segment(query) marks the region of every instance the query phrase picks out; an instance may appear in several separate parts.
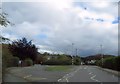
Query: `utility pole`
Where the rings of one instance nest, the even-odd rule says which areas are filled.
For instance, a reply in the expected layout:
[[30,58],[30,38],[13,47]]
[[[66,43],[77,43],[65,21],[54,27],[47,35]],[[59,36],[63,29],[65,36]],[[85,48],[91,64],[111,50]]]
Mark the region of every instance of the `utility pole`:
[[74,43],[72,43],[72,66],[74,63],[73,54],[74,56],[73,51],[74,53],[73,49],[74,51],[73,45],[74,47]]
[[76,47],[76,57],[77,55],[77,51],[78,49]]
[[102,52],[103,45],[100,45],[101,50],[101,54],[102,66],[103,64],[103,50]]

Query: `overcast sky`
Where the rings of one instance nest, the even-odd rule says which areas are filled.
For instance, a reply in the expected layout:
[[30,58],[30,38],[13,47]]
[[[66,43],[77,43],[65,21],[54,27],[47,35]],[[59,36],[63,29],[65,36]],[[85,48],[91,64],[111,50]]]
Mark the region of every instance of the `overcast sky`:
[[83,2],[72,0],[46,0],[44,1],[42,0],[38,2],[3,2],[2,7],[3,11],[7,13],[8,13],[8,17],[11,22],[15,24],[14,26],[8,26],[7,28],[3,28],[2,30],[2,34],[3,36],[11,39],[12,40],[21,39],[19,38],[25,37],[29,39],[27,40],[33,40],[33,43],[35,43],[39,49],[39,52],[47,52],[45,51],[52,53],[61,53],[72,54],[72,43],[74,43],[74,54],[76,48],[78,49],[78,53],[80,56],[84,56],[96,54],[100,53],[100,46],[102,43],[103,47],[103,53],[106,54],[110,54],[117,55],[118,53],[118,25],[120,17],[118,17],[118,4],[116,0],[116,2],[112,2],[111,0],[107,1],[103,1],[97,2],[99,1],[93,2]]

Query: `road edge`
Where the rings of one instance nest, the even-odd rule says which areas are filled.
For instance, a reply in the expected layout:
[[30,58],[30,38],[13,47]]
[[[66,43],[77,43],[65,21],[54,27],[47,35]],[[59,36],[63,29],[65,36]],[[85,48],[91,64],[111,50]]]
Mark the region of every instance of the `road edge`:
[[105,68],[104,68],[97,66],[98,69],[102,70],[115,75],[119,77],[120,77],[120,72],[118,71],[113,70]]

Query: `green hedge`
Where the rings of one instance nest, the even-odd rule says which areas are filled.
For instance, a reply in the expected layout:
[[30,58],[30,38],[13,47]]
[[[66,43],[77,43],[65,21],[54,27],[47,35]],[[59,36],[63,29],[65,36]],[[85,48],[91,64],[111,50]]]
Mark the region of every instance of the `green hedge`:
[[43,65],[71,65],[71,61],[67,60],[49,60],[45,62],[43,62]]
[[11,60],[11,66],[16,67],[18,67],[19,63],[19,58],[17,57],[13,57]]
[[[60,56],[57,58],[51,58],[51,59],[46,61],[41,64],[45,65],[71,65],[72,63],[72,59],[70,57],[64,56]],[[73,58],[74,62],[73,60],[74,64],[75,65],[80,65],[81,63],[81,61],[79,57],[75,57]]]
[[74,65],[80,65],[81,63],[81,62],[80,58],[75,58],[74,61]]
[[102,60],[97,61],[96,64],[98,66],[105,68],[116,70],[120,71],[120,56],[116,56],[118,57],[113,57],[105,58],[104,57],[103,62],[102,64]]
[[26,67],[27,66],[32,66],[33,65],[33,61],[32,60],[28,58],[28,59],[25,60]]
[[3,67],[17,67],[19,62],[19,58],[17,57],[9,56],[8,58],[4,56],[3,59],[2,63],[3,61]]

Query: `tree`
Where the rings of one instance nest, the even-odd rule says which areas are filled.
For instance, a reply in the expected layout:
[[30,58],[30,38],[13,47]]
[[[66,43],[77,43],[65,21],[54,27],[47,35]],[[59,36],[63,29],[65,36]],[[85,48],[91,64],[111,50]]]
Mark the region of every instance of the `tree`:
[[6,13],[0,13],[0,25],[6,27],[8,27],[6,26],[10,24],[11,25],[14,25],[6,18],[8,14]]
[[[14,25],[14,24],[10,22],[7,18],[7,15],[9,14],[2,12],[4,13],[0,13],[0,25],[6,27],[10,24],[10,25]],[[11,41],[9,39],[4,37],[0,36],[0,42],[9,41]],[[1,8],[0,7],[0,9],[1,9]]]
[[38,50],[34,44],[32,44],[32,41],[27,41],[27,39],[26,38],[22,38],[22,39],[15,41],[12,42],[12,44],[9,44],[9,48],[13,55],[14,56],[16,56],[20,58],[20,60],[26,60],[24,59],[29,58],[33,60],[31,61],[35,61],[37,56],[37,50]]
[[11,40],[2,36],[0,36],[0,42],[4,43],[5,42],[9,42]]
[[48,52],[44,52],[43,55],[45,56],[50,55]]
[[81,64],[81,60],[80,57],[76,56],[78,57],[74,57],[74,64],[76,65],[80,65]]

